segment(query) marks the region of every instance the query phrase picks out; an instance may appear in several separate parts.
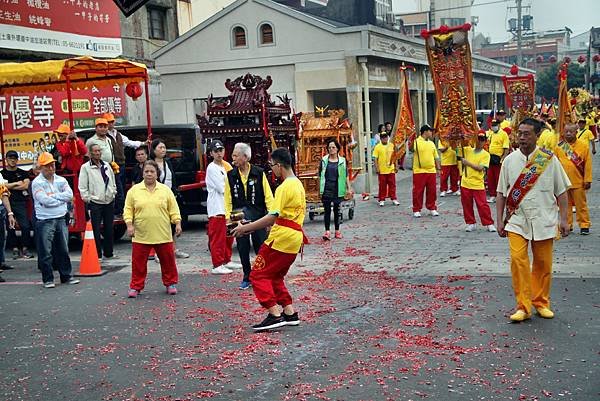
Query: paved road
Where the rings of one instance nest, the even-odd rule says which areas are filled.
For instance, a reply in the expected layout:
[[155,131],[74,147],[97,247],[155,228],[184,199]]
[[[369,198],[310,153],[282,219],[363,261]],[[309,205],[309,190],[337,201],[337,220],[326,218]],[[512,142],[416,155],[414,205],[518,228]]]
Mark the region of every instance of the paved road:
[[[164,400],[213,398],[220,400],[551,400],[600,400],[600,273],[600,230],[593,227],[591,236],[572,235],[556,244],[552,306],[558,316],[552,320],[534,319],[520,324],[507,323],[513,307],[506,240],[480,229],[466,234],[457,197],[441,198],[440,217],[411,218],[409,171],[398,176],[400,207],[378,207],[374,201],[357,201],[355,219],[341,226],[346,238],[325,243],[318,238],[323,229],[321,217],[305,224],[312,243],[290,273],[289,284],[303,324],[268,333],[254,334],[247,328],[265,315],[250,292],[236,289],[242,275],[212,276],[207,272],[210,264],[204,224],[195,220],[178,244],[193,256],[180,262],[180,294],[169,298],[161,287],[157,264],[151,262],[147,288],[137,300],[125,299],[129,277],[128,260],[130,246],[125,240],[116,245],[123,262],[107,267],[108,275],[83,280],[80,286],[59,286],[52,290],[41,289],[34,262],[16,261],[17,269],[2,274],[10,282],[0,286],[0,316],[4,325],[0,335],[0,400]],[[600,181],[595,180],[589,197],[593,223],[599,222]]]

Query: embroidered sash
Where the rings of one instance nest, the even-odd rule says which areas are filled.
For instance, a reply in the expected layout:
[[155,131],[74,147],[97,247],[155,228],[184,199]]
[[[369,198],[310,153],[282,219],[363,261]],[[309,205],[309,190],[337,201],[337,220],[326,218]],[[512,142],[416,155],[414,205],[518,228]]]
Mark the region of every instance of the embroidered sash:
[[583,178],[585,171],[585,161],[575,152],[567,141],[560,141],[559,146],[565,153],[569,159],[575,166]]
[[536,183],[539,178],[549,165],[553,155],[550,151],[538,148],[536,152],[524,167],[510,191],[507,197],[506,204],[506,216],[504,221],[505,225],[518,208],[521,202]]

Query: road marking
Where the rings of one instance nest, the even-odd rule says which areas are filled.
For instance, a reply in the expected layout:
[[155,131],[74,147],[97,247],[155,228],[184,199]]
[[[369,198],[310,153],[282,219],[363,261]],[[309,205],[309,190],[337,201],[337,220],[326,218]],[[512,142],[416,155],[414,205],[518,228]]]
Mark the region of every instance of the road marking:
[[8,282],[0,283],[0,285],[40,285],[42,284],[41,280],[40,282],[36,282],[30,281],[32,282],[26,281],[18,281],[14,282]]

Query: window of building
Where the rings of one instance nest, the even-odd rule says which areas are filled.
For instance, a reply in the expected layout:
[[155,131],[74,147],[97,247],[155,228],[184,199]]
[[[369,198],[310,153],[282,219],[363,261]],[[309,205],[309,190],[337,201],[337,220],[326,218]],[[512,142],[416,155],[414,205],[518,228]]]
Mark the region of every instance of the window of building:
[[157,8],[147,7],[148,12],[148,16],[149,38],[154,39],[163,40],[167,40],[166,15],[166,9],[161,8]]
[[445,25],[449,27],[454,26],[459,26],[465,24],[466,20],[465,18],[441,18],[441,25]]
[[233,37],[233,46],[236,47],[245,47],[247,46],[247,42],[246,31],[243,27],[239,26],[235,26],[232,31]]
[[273,28],[270,24],[266,23],[265,23],[260,26],[260,44],[263,45],[273,44],[274,42]]

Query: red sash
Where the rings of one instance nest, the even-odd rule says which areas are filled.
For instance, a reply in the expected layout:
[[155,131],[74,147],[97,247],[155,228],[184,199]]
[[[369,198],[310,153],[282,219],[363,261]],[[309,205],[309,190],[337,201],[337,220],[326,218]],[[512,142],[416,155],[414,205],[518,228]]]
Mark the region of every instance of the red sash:
[[539,148],[524,167],[510,191],[507,197],[506,204],[506,216],[504,221],[505,225],[518,208],[521,202],[536,183],[539,178],[548,166],[553,156],[552,152]]
[[303,238],[303,240],[300,251],[301,257],[302,261],[304,245],[310,243],[308,238],[303,230],[302,226],[294,221],[292,220],[279,217],[277,217],[275,223],[277,225],[290,228],[297,231],[302,232]]
[[585,174],[585,161],[575,152],[567,141],[562,141],[558,144],[565,153],[569,159],[575,166],[583,178]]

